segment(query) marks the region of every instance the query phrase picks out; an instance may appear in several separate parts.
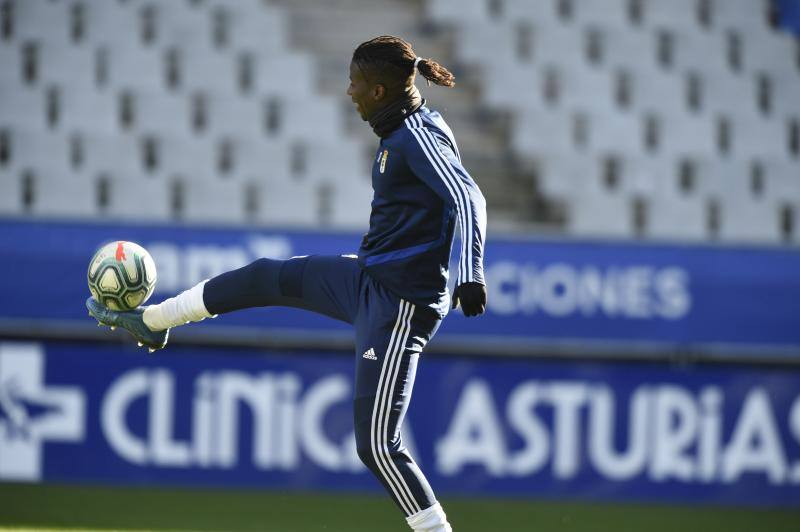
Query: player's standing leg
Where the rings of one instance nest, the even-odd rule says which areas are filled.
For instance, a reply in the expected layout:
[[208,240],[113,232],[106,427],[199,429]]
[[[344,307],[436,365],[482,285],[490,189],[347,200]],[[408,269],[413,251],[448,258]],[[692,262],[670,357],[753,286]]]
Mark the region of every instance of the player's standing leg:
[[404,513],[412,529],[418,531],[443,532],[451,530],[441,506],[436,500],[430,485],[402,442],[400,431],[411,397],[419,355],[440,324],[442,318],[425,307],[419,307],[394,295],[379,284],[367,278],[362,289],[359,310],[355,318],[356,340],[356,377],[354,407],[354,424],[359,457],[379,479],[395,502]]

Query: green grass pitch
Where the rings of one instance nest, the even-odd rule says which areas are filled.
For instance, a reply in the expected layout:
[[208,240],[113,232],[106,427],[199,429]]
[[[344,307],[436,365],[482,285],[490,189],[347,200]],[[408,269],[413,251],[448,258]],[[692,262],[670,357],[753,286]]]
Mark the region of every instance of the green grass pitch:
[[[350,494],[287,494],[263,491],[228,491],[197,489],[125,488],[0,484],[0,530],[43,529],[101,530],[256,530],[268,532],[399,532],[408,530],[400,514],[386,496]],[[760,531],[779,532],[800,530],[800,511],[626,504],[599,504],[535,501],[444,498],[443,503],[456,532],[555,532],[600,531],[621,532]]]

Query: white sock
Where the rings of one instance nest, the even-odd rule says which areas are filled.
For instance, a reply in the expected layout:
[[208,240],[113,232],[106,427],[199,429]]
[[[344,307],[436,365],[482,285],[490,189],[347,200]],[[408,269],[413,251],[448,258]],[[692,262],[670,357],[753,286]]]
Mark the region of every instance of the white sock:
[[432,506],[413,515],[407,518],[407,522],[414,532],[452,532],[452,527],[448,522],[445,512],[438,502]]
[[212,316],[206,309],[203,299],[204,284],[208,281],[205,280],[176,296],[168,299],[159,304],[147,306],[143,314],[143,320],[147,327],[154,331],[158,331],[167,329],[190,322],[196,322]]

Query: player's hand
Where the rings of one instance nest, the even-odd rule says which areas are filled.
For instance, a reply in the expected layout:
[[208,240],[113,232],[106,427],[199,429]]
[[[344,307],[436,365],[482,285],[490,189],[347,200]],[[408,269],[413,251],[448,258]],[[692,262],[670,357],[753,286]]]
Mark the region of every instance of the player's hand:
[[468,317],[480,315],[485,312],[487,301],[487,293],[485,285],[474,282],[469,282],[459,285],[454,291],[452,301],[452,308],[455,309],[460,304],[464,315]]

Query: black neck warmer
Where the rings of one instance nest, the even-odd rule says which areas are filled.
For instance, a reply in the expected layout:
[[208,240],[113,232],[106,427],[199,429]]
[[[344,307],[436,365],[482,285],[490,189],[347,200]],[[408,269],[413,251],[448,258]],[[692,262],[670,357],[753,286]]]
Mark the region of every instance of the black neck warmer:
[[420,107],[425,104],[418,89],[412,85],[411,89],[406,92],[401,98],[376,112],[368,121],[376,135],[383,138],[402,125],[403,121]]

